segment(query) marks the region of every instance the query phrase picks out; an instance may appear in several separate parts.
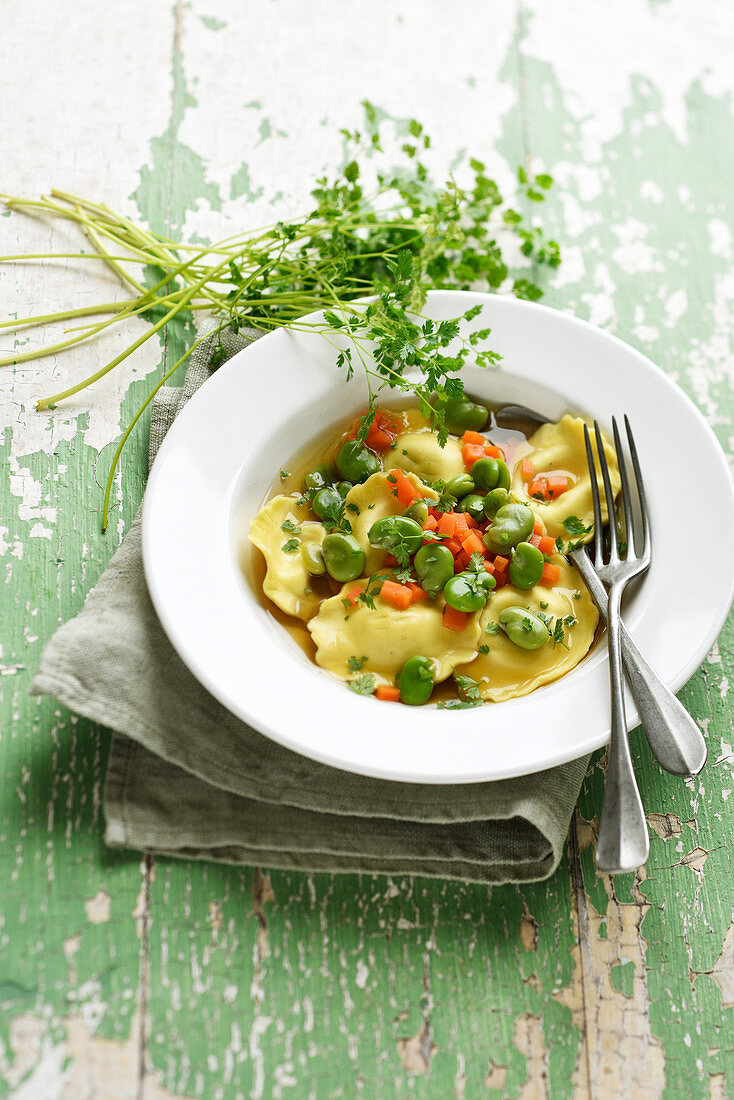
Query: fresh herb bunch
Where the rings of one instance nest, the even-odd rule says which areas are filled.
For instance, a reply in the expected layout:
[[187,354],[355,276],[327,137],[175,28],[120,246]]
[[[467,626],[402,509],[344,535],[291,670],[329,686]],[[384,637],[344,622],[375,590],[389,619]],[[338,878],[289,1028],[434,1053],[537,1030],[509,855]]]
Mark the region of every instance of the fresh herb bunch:
[[[360,422],[358,436],[363,442],[373,419],[376,394],[385,386],[413,393],[445,439],[442,406],[464,393],[458,372],[469,356],[476,365],[492,366],[500,357],[485,346],[490,330],[475,328],[464,336],[461,322],[472,323],[481,309],[471,309],[459,318],[437,322],[421,314],[428,290],[446,288],[496,290],[506,285],[519,298],[536,300],[543,295],[534,278],[540,265],[559,266],[559,246],[518,209],[542,201],[553,180],[546,174],[531,177],[520,167],[516,195],[507,203],[481,161],[470,159],[471,184],[460,188],[452,177],[437,187],[422,158],[431,143],[418,120],[408,122],[401,167],[376,172],[376,187],[365,190],[361,162],[382,152],[378,111],[366,101],[363,132],[341,131],[346,143],[346,163],[334,179],[320,178],[311,194],[316,204],[305,216],[210,245],[181,242],[142,228],[104,206],[58,190],[37,201],[5,197],[9,208],[74,220],[83,229],[96,255],[115,271],[132,292],[128,299],[2,323],[8,329],[102,315],[39,351],[11,354],[0,360],[0,366],[61,352],[137,315],[153,321],[148,331],[102,368],[70,388],[39,400],[37,409],[49,409],[103,377],[176,318],[203,311],[214,316],[219,333],[228,325],[236,332],[246,325],[267,332],[282,326],[320,332],[335,345],[336,362],[350,377],[357,363],[364,372],[369,394],[368,412]],[[127,427],[115,452],[106,486],[103,515],[105,529],[113,477],[124,444],[150,400],[205,337],[200,338],[164,373]],[[525,268],[511,272],[498,237],[516,237]],[[57,258],[56,253],[2,257],[4,261]],[[88,260],[90,253],[65,254],[67,258]],[[309,321],[308,314],[322,310],[324,319]]]

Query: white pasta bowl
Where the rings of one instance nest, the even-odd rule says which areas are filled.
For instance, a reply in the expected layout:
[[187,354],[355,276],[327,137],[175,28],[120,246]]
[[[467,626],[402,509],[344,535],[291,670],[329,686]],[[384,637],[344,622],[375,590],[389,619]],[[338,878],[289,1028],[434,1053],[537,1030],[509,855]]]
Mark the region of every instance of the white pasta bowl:
[[[540,771],[605,745],[610,733],[610,711],[606,649],[600,644],[566,676],[523,697],[467,710],[407,707],[357,695],[312,663],[265,607],[239,563],[248,526],[278,471],[325,426],[342,423],[365,403],[365,385],[358,372],[350,382],[335,366],[335,348],[318,334],[280,330],[261,339],[225,363],[186,405],[166,436],[150,475],[143,512],[144,564],[151,597],[165,631],[184,662],[211,694],[244,722],[292,750],[338,768],[386,779],[430,783],[458,783],[500,779]],[[466,292],[433,292],[424,311],[436,320],[457,317],[476,303],[484,308],[472,325],[491,328],[490,345],[504,357],[497,371],[467,367],[463,372],[466,390],[489,403],[519,402],[535,408],[554,421],[569,410],[596,417],[608,430],[612,415],[627,413],[634,428],[647,490],[654,543],[651,571],[624,606],[625,623],[659,674],[676,691],[698,667],[718,635],[734,596],[734,493],[730,472],[718,441],[693,403],[659,368],[635,350],[589,324],[549,308],[504,297]],[[626,709],[630,728],[639,720],[630,696]]]

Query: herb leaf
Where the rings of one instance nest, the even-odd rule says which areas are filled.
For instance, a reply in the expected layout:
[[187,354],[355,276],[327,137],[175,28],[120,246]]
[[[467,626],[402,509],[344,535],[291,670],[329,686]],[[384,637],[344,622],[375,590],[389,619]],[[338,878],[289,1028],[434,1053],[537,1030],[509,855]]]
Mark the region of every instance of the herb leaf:
[[376,690],[376,685],[375,680],[372,674],[368,673],[353,680],[347,681],[347,685],[349,689],[357,694],[365,696],[373,695]]
[[568,515],[562,522],[565,529],[572,537],[579,537],[591,533],[593,525],[585,526],[581,520],[574,515]]

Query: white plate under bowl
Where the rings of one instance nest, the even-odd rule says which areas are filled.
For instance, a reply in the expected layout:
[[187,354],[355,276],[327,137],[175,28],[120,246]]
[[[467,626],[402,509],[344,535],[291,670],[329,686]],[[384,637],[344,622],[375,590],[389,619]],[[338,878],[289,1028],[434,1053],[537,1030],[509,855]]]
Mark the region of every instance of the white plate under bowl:
[[[280,331],[268,335],[229,360],[191,399],[169,430],[150,474],[143,515],[143,547],[146,576],[153,602],[172,644],[199,681],[235,715],[288,748],[338,768],[387,779],[431,783],[458,783],[497,779],[535,772],[582,755],[607,743],[610,724],[607,658],[602,644],[565,677],[522,698],[462,711],[404,707],[358,696],[311,663],[262,604],[238,565],[242,537],[279,469],[320,430],[347,418],[365,404],[365,386],[358,372],[350,383],[335,366],[335,349],[319,335]],[[484,308],[472,326],[492,328],[489,344],[504,357],[497,371],[468,367],[462,372],[467,391],[488,401],[520,401],[555,419],[568,409],[594,415],[608,430],[612,415],[627,413],[635,432],[650,505],[654,550],[651,570],[625,608],[625,620],[643,651],[668,685],[677,691],[700,664],[722,627],[734,593],[734,492],[725,457],[713,433],[685,394],[645,357],[615,338],[575,318],[541,306],[499,296],[459,292],[431,292],[424,312],[436,319],[454,318],[476,303]],[[639,720],[628,696],[628,725]]]

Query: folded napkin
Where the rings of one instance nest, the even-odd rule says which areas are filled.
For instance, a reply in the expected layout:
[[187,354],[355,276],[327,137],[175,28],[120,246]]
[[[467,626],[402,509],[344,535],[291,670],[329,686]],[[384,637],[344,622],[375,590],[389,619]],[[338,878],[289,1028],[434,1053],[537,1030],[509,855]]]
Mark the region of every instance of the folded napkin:
[[[31,692],[53,695],[72,710],[113,730],[104,797],[106,844],[180,857],[303,870],[418,874],[485,883],[533,881],[549,876],[558,864],[588,757],[531,776],[488,783],[437,785],[397,782],[354,775],[313,761],[275,743],[234,717],[199,684],[177,655],[159,623],[146,589],[141,552],[141,518],[138,512],[125,540],[76,617],[61,627],[46,646]],[[239,350],[259,334],[210,336],[193,354],[183,387],[161,389],[153,407],[150,444],[151,462],[176,414],[209,375],[211,365]]]

